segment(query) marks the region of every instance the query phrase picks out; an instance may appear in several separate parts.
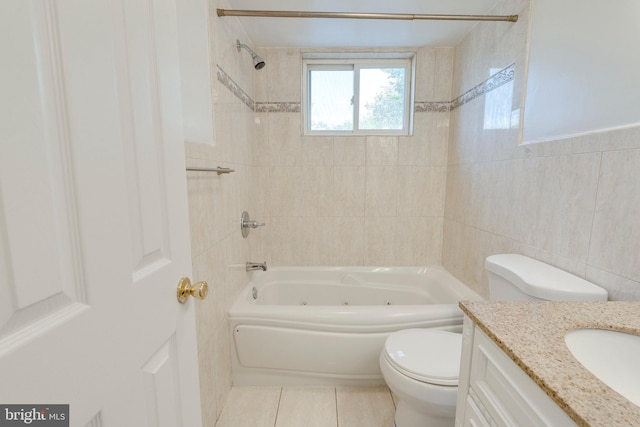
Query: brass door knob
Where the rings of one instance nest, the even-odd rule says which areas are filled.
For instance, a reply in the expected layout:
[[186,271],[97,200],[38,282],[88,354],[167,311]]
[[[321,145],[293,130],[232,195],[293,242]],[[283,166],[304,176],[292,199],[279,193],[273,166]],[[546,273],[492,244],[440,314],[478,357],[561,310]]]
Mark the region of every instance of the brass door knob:
[[177,291],[177,298],[180,303],[184,303],[188,300],[189,296],[193,296],[195,298],[200,300],[204,300],[208,294],[208,286],[207,282],[203,281],[196,283],[192,285],[190,279],[186,277],[184,277],[179,280]]

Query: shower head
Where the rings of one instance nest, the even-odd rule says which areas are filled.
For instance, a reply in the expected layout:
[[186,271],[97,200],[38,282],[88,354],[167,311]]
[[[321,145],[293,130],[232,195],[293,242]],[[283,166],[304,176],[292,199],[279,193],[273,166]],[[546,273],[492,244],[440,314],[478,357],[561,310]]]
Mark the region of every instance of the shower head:
[[236,47],[238,51],[239,53],[243,47],[245,49],[252,55],[253,60],[254,69],[259,70],[265,67],[266,64],[263,58],[258,55],[251,49],[246,45],[245,44],[241,44],[239,40],[237,40],[236,43]]
[[266,63],[265,63],[264,59],[257,55],[253,57],[254,64],[254,68],[257,70],[259,70],[265,67]]

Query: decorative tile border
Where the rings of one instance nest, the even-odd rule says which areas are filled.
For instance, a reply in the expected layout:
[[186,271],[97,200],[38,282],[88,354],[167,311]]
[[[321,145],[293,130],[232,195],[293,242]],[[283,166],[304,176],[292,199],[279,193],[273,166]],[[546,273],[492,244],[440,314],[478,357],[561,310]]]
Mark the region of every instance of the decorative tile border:
[[249,95],[245,92],[242,89],[220,66],[217,66],[218,69],[217,74],[217,79],[239,99],[252,110],[255,110],[255,103]]
[[414,112],[446,112],[450,111],[450,102],[414,102]]
[[511,64],[490,77],[486,80],[463,94],[450,103],[450,110],[453,110],[469,102],[474,99],[491,91],[514,79],[515,71],[515,64]]
[[301,103],[291,102],[280,102],[276,103],[260,102],[256,102],[254,112],[261,112],[274,113],[278,112],[297,113],[301,112]]
[[230,76],[219,66],[217,66],[217,78],[221,83],[254,112],[290,112],[297,113],[301,111],[301,104],[298,102],[279,102],[275,103],[261,102],[255,102]]
[[[514,79],[515,71],[515,64],[511,64],[490,77],[486,80],[450,102],[414,102],[414,112],[446,112],[451,111],[493,90]],[[301,110],[301,103],[297,102],[256,102],[221,68],[218,65],[217,79],[238,98],[254,112],[281,113],[299,113]]]

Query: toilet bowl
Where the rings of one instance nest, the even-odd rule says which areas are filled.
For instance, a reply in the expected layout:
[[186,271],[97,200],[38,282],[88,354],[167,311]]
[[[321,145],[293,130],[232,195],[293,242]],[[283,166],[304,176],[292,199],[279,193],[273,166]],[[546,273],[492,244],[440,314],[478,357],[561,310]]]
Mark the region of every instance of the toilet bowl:
[[455,415],[462,337],[458,333],[428,329],[408,329],[391,334],[386,341],[380,356],[380,367],[385,381],[397,398],[395,421],[396,427],[449,427],[453,425]]
[[[408,329],[393,333],[387,339],[380,356],[380,367],[385,381],[397,399],[395,427],[454,427],[462,338],[460,334],[430,329]],[[592,283],[542,262],[517,254],[501,254],[488,257],[485,263],[489,281],[490,300],[565,301],[606,301],[608,296],[607,291]]]

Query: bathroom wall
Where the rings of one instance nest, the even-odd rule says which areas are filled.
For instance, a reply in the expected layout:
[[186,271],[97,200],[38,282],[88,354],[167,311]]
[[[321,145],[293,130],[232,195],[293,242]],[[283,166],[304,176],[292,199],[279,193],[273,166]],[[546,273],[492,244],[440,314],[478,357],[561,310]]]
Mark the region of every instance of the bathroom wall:
[[213,108],[213,141],[192,138],[184,143],[187,166],[219,167],[231,167],[235,172],[224,175],[200,172],[187,172],[193,270],[192,281],[207,280],[210,291],[205,301],[195,301],[197,323],[201,400],[204,426],[213,426],[221,412],[231,387],[227,311],[248,279],[244,263],[250,260],[250,239],[243,239],[239,227],[240,216],[243,210],[255,211],[250,192],[254,169],[252,165],[251,142],[254,137],[254,114],[251,106],[242,101],[253,96],[254,71],[249,54],[245,51],[238,53],[235,46],[236,39],[252,44],[235,18],[218,19],[214,12],[217,7],[228,7],[225,1],[198,1],[204,14],[208,13],[207,30],[210,36],[208,45],[211,80],[211,100]]
[[301,49],[260,49],[267,62],[266,68],[256,75],[257,131],[253,152],[260,198],[256,217],[267,222],[267,226],[255,234],[261,241],[254,257],[264,258],[275,265],[412,265],[441,264],[448,128],[448,112],[436,112],[433,103],[450,100],[451,77],[453,52],[451,48],[421,48],[417,52],[416,89],[415,93],[416,107],[414,135],[409,137],[358,137],[302,136],[301,89]]
[[[493,111],[489,94],[498,94],[497,89],[475,98],[452,110],[448,157],[443,254],[443,264],[448,270],[483,294],[488,297],[487,279],[483,266],[486,255],[503,252],[521,253],[543,260],[601,285],[610,292],[610,299],[640,299],[640,128],[634,128],[519,146],[518,114],[521,107],[529,20],[529,5],[527,1],[511,0],[497,7],[497,13],[521,14],[517,24],[482,23],[455,48],[453,87],[454,98],[465,93],[486,80],[491,71],[514,64],[513,85],[508,129],[487,129],[487,118]],[[508,91],[500,91],[500,96],[508,96]]]
[[[497,13],[520,13],[518,24],[482,23],[455,48],[423,48],[418,50],[415,127],[413,137],[301,137],[300,89],[301,51],[297,49],[260,49],[268,64],[260,73],[253,70],[250,54],[236,52],[235,39],[252,44],[235,18],[217,19],[214,9],[229,6],[222,0],[201,3],[209,15],[208,24],[213,114],[213,141],[186,140],[185,151],[188,166],[225,166],[236,170],[230,175],[187,172],[194,281],[208,280],[211,295],[196,305],[204,425],[214,425],[231,388],[227,311],[248,278],[244,262],[265,260],[274,265],[421,265],[442,262],[451,272],[487,296],[487,283],[483,268],[484,257],[497,252],[519,252],[541,259],[607,287],[613,299],[640,298],[640,174],[640,129],[631,129],[524,146],[519,145],[519,124],[528,28],[528,2],[512,0],[499,7]],[[239,233],[239,215],[248,209],[253,219],[267,222],[267,226],[254,230],[246,240]],[[500,108],[492,108],[486,97],[507,96],[511,93],[507,120],[489,121],[486,116],[505,114]],[[452,113],[433,111],[433,103],[454,100]],[[495,123],[510,123],[501,130]]]

